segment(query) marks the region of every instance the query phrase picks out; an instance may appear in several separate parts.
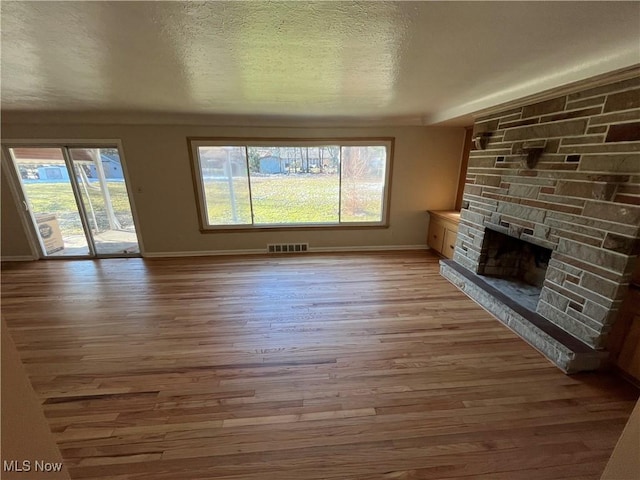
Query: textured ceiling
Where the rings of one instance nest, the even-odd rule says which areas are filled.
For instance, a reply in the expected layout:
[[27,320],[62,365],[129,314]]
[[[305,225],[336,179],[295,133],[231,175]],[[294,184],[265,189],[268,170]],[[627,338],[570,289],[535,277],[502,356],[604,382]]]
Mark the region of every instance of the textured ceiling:
[[146,114],[184,114],[233,118],[321,118],[386,119],[394,123],[425,124],[454,119],[485,108],[571,82],[640,63],[640,2],[149,2],[2,2],[2,111],[25,111]]

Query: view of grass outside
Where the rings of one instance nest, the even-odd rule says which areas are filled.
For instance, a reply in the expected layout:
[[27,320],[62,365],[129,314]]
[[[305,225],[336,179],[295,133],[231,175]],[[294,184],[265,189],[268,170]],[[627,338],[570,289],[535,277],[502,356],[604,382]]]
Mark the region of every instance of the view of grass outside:
[[[69,182],[24,181],[24,186],[27,197],[35,214],[55,214],[62,232],[67,235],[83,235],[84,233],[74,196]],[[116,217],[124,229],[134,229],[134,225],[125,185],[123,181],[107,181]],[[98,232],[110,229],[103,198],[101,193],[98,189],[87,188],[88,194],[94,209]],[[90,224],[93,224],[93,217],[89,211]],[[85,194],[81,183],[81,192]],[[97,186],[97,181],[91,183]]]
[[207,215],[209,224],[214,225],[249,225],[252,223],[250,198],[247,177],[234,177],[232,178],[208,178],[204,179],[204,193],[206,201]]
[[303,147],[268,146],[198,146],[198,157],[208,224],[213,226],[236,225],[282,225],[358,223],[382,221],[386,176],[386,146],[339,146],[335,145]]
[[[285,175],[251,176],[251,187],[255,224],[306,223],[338,223],[338,208],[339,180],[336,175],[330,176],[316,176],[299,174],[289,176]],[[233,186],[236,197],[236,218],[243,221],[234,222],[232,206],[228,200],[230,187],[227,179],[217,180],[205,180],[208,217],[211,224],[251,224],[251,207],[246,179],[234,177]]]

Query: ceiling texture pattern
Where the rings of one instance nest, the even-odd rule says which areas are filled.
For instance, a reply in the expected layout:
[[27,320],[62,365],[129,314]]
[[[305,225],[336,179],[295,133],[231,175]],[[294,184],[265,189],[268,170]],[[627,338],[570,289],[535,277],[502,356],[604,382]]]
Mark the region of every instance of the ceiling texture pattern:
[[1,2],[2,51],[2,108],[3,112],[77,112],[101,114],[196,115],[214,118],[293,119],[329,119],[374,120],[417,125],[464,122],[469,114],[502,103],[640,63],[640,2],[113,2]]

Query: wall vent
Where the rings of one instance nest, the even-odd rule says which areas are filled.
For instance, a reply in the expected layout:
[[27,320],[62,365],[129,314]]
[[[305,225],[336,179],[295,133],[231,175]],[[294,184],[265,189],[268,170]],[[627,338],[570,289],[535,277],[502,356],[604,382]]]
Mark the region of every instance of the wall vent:
[[295,244],[267,244],[267,249],[268,253],[292,253],[307,252],[309,249],[309,243],[297,243]]

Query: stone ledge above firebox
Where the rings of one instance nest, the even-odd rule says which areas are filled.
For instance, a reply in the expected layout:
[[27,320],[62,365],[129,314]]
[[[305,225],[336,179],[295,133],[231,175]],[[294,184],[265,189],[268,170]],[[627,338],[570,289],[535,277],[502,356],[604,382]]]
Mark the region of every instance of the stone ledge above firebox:
[[452,260],[440,260],[440,274],[492,314],[504,324],[544,355],[557,366],[566,373],[595,370],[603,365],[608,356],[607,352],[596,350],[574,337],[536,313],[528,310],[512,300],[506,295],[489,284],[479,276],[462,267]]

